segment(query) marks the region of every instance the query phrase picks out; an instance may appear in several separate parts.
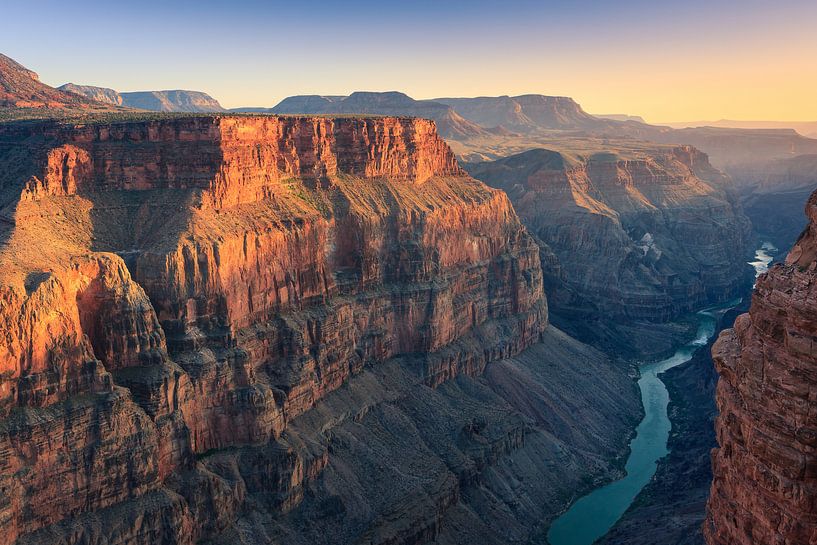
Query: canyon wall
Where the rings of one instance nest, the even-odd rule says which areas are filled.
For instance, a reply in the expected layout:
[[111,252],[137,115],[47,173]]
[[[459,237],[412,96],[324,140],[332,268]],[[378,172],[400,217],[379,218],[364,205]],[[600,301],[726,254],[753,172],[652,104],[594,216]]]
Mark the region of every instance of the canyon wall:
[[614,319],[666,321],[707,303],[727,299],[736,293],[749,270],[743,262],[749,226],[724,176],[710,166],[705,155],[690,147],[660,147],[633,154],[597,153],[589,155],[572,155],[540,149],[492,162],[467,165],[471,174],[492,186],[506,190],[526,226],[543,244],[542,257],[550,303],[557,312],[603,314]]
[[[0,124],[0,517],[0,541],[24,543],[194,543],[203,539],[274,544],[302,534],[304,519],[342,517],[345,533],[322,532],[313,542],[419,543],[443,535],[480,512],[484,531],[499,534],[512,521],[519,535],[529,535],[573,496],[580,474],[610,476],[625,446],[627,429],[639,407],[631,380],[607,358],[548,327],[538,247],[520,223],[506,195],[463,174],[431,121],[403,118],[336,118],[200,116],[126,122]],[[592,374],[599,386],[569,402],[549,389],[572,373]],[[578,416],[600,423],[590,434],[576,434]],[[574,412],[546,409],[576,403]],[[506,492],[528,478],[519,495]],[[501,496],[501,510],[487,507]]]
[[720,412],[716,425],[719,448],[713,451],[712,462],[714,475],[704,532],[708,545],[797,545],[817,543],[817,428],[814,409],[817,386],[817,355],[814,349],[817,326],[815,310],[817,257],[817,194],[812,194],[806,208],[809,224],[788,255],[785,263],[776,265],[758,280],[749,313],[740,316],[732,329],[723,331],[711,352],[720,376],[717,389],[717,401]]

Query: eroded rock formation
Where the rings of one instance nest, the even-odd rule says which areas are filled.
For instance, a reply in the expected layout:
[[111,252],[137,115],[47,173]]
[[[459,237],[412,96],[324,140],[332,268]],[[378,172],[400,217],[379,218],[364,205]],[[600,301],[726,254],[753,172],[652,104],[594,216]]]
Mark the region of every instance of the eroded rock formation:
[[708,545],[800,545],[817,543],[817,426],[815,419],[815,393],[817,389],[817,356],[814,349],[817,326],[815,300],[817,290],[817,194],[812,194],[806,209],[810,223],[788,255],[785,264],[778,264],[758,280],[749,312],[738,317],[733,329],[723,331],[711,352],[720,376],[717,390],[719,414],[716,425],[719,448],[713,451],[712,462],[714,475],[704,532]]
[[741,279],[750,272],[743,261],[749,226],[724,176],[710,166],[705,155],[690,147],[647,147],[637,152],[572,155],[540,149],[492,162],[467,165],[470,173],[492,186],[506,190],[527,228],[543,242],[542,257],[549,297],[554,308],[569,313],[590,313],[635,320],[668,320],[708,302],[729,299],[741,286]]
[[[503,527],[528,536],[573,495],[582,474],[609,475],[626,442],[631,416],[638,413],[632,382],[605,357],[547,327],[538,247],[519,222],[506,196],[465,175],[429,121],[403,118],[355,119],[209,116],[130,122],[5,124],[0,127],[0,535],[3,543],[194,543],[204,538],[235,542],[416,543],[456,532],[462,522],[498,542]],[[570,375],[594,375],[573,399]]]

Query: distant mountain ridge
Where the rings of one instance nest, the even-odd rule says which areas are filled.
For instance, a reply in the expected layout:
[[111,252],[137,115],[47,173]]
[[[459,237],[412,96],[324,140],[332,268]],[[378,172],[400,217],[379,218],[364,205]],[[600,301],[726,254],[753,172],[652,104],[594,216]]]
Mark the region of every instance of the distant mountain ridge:
[[603,119],[585,112],[577,102],[569,97],[528,94],[529,95],[512,96],[462,98],[437,98],[432,101],[448,105],[465,118],[485,127],[503,127],[509,130],[524,133],[529,133],[544,130],[584,130],[601,131],[622,128],[622,123],[630,123],[616,120]]
[[286,98],[272,108],[260,111],[265,113],[284,114],[365,114],[411,116],[431,119],[435,121],[439,132],[446,138],[461,139],[490,134],[484,128],[475,123],[464,118],[451,107],[435,101],[423,100],[416,100],[401,92],[378,92],[358,91],[347,96],[327,95],[298,95]]
[[791,129],[740,129],[705,127],[677,129],[667,126],[649,124],[635,116],[615,114],[600,116],[589,114],[573,98],[531,94],[527,95],[416,100],[401,92],[355,92],[349,95],[297,95],[286,98],[272,108],[238,108],[230,111],[283,114],[352,114],[403,115],[429,118],[436,122],[439,130],[463,161],[493,160],[536,148],[582,149],[617,150],[638,147],[637,142],[644,141],[677,145],[692,145],[708,154],[713,165],[734,174],[740,169],[775,160],[817,153],[817,140],[804,137]]
[[109,88],[74,84],[69,83],[58,87],[59,90],[72,92],[103,103],[159,112],[221,112],[226,111],[217,100],[204,92],[185,90],[144,91],[134,92],[118,92]]
[[747,121],[735,120],[722,119],[715,121],[668,122],[662,124],[679,129],[686,128],[709,127],[745,129],[792,129],[804,136],[812,138],[817,137],[817,121],[777,121],[751,120]]
[[600,118],[615,120],[618,121],[633,121],[647,124],[646,120],[642,117],[637,115],[621,114],[592,114]]
[[68,109],[73,108],[89,108],[98,104],[84,96],[59,90],[40,82],[37,73],[26,68],[7,56],[0,54],[0,108]]

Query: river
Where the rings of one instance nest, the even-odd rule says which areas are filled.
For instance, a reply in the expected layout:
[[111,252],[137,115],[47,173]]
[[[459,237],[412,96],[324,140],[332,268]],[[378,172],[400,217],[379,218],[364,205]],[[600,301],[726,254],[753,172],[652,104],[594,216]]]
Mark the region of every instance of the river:
[[[679,348],[670,358],[642,365],[640,369],[641,376],[638,382],[645,414],[643,419],[636,429],[636,435],[630,444],[630,455],[625,466],[626,474],[624,478],[596,489],[578,500],[562,515],[553,522],[547,536],[551,545],[590,545],[606,534],[625,512],[642,489],[650,480],[655,473],[659,460],[668,454],[667,445],[671,424],[667,414],[669,399],[668,391],[658,375],[671,368],[688,362],[696,350],[705,345],[715,333],[720,314],[737,305],[739,301],[731,302],[698,312],[698,329],[695,339]],[[748,263],[755,268],[756,277],[767,270],[776,249],[769,243],[765,243],[756,252],[754,261]]]
[[748,263],[755,268],[755,278],[768,271],[769,265],[774,260],[774,255],[778,250],[774,245],[769,242],[764,242],[760,248],[756,250],[754,260]]

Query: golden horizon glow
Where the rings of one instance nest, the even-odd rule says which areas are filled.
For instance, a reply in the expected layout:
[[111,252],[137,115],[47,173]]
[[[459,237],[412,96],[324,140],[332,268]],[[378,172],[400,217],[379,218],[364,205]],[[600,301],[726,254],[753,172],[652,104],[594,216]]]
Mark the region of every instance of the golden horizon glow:
[[[667,3],[644,0],[416,0],[411,3],[358,0],[342,3],[325,0],[302,0],[301,4],[239,0],[229,3],[200,0],[191,6],[154,0],[112,5],[86,0],[71,3],[43,0],[47,6],[33,14],[29,3],[11,1],[0,27],[3,52],[40,74],[43,81],[54,86],[68,82],[109,87],[121,91],[184,89],[205,91],[227,107],[272,106],[287,96],[302,94],[348,94],[357,90],[398,90],[418,99],[451,96],[489,96],[533,93],[573,97],[589,113],[638,115],[650,122],[737,120],[817,121],[817,33],[817,2],[810,0],[695,0]],[[28,18],[37,29],[37,40],[30,40]],[[64,40],[64,28],[72,28],[72,40]]]

